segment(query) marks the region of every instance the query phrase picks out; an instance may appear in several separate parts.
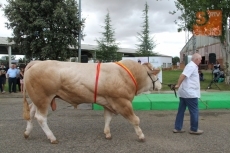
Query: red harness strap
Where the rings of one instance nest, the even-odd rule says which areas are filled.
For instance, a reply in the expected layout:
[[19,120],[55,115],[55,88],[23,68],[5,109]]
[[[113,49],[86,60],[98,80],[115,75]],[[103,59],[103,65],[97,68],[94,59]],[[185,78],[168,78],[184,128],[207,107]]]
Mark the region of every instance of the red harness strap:
[[97,91],[98,85],[98,81],[99,77],[100,67],[101,63],[98,63],[97,66],[96,75],[95,86],[94,99],[94,103],[96,103]]
[[127,72],[130,76],[134,83],[136,87],[136,91],[135,94],[137,94],[137,84],[136,80],[128,68],[120,62],[116,62],[116,64],[117,64],[126,70]]

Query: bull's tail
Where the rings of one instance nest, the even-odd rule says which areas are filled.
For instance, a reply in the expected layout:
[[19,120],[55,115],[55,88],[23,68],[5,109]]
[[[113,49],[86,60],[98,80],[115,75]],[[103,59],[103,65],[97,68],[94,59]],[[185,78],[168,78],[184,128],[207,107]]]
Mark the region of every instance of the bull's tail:
[[25,81],[26,77],[26,72],[30,67],[39,62],[41,61],[33,61],[29,63],[28,64],[25,68],[24,73],[24,81],[23,96],[23,118],[26,120],[30,120],[30,108],[28,102],[26,98],[26,79]]
[[30,120],[30,108],[28,102],[26,98],[26,79],[25,81],[27,74],[26,76],[26,71],[31,67],[37,63],[42,61],[32,61],[25,67],[24,74],[24,81],[23,96],[23,118],[26,120]]
[[23,118],[26,120],[30,120],[30,110],[28,102],[26,98],[26,90],[24,86],[23,93]]

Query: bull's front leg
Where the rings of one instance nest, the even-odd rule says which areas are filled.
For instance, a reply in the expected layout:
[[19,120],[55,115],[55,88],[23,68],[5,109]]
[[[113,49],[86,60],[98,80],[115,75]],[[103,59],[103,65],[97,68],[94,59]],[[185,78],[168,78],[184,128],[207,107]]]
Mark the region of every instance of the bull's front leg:
[[133,124],[136,134],[138,135],[140,141],[145,141],[145,137],[140,127],[139,126],[140,121],[139,117],[134,114],[132,117],[133,118],[129,121]]
[[111,113],[108,109],[104,108],[104,113],[105,123],[104,132],[106,139],[111,139],[112,137],[111,138],[110,127],[110,123],[112,119],[112,111]]
[[[144,140],[145,142],[145,137],[140,127],[139,128],[140,121],[139,117],[135,115],[133,111],[131,102],[130,101],[126,101],[126,105],[122,107],[119,108],[120,112],[120,114],[128,120],[133,126],[137,135],[138,135],[139,141],[143,142]],[[125,104],[125,101],[124,102]]]

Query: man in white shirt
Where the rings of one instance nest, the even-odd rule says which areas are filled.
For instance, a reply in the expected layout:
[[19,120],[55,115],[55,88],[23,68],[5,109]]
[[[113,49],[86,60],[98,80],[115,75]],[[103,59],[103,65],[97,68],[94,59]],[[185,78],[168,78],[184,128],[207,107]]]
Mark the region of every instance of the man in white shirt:
[[9,89],[9,93],[13,92],[16,93],[16,84],[18,73],[18,69],[17,71],[16,66],[17,65],[13,64],[12,63],[11,68],[8,69],[7,74]]
[[181,128],[183,127],[184,113],[186,109],[186,107],[188,107],[190,114],[190,134],[194,134],[199,135],[203,133],[203,130],[199,130],[198,127],[199,114],[198,105],[198,98],[200,98],[200,83],[199,79],[198,66],[200,63],[202,59],[201,55],[197,53],[193,54],[191,62],[188,63],[184,69],[178,80],[178,82],[175,86],[175,88],[179,88],[178,91],[178,95],[180,99],[180,101],[178,111],[175,122],[175,129],[172,131],[175,133],[182,133],[186,131]]

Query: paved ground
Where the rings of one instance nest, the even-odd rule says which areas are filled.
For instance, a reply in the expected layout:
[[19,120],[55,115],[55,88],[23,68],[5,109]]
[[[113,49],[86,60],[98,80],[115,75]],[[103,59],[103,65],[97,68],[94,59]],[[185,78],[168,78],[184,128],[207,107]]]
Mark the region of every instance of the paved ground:
[[186,112],[184,127],[187,132],[182,134],[173,134],[172,132],[176,111],[134,111],[141,118],[141,127],[146,137],[146,141],[143,143],[137,141],[137,137],[132,126],[122,117],[120,115],[114,116],[111,125],[112,140],[105,140],[103,132],[104,122],[103,111],[83,110],[79,110],[73,109],[70,105],[59,100],[57,103],[58,107],[55,112],[49,111],[48,119],[48,123],[55,136],[59,139],[59,144],[50,144],[41,128],[35,120],[34,123],[34,128],[29,139],[24,139],[23,135],[26,125],[26,121],[22,119],[22,99],[20,93],[16,94],[8,95],[0,95],[0,152],[7,153],[22,153],[26,152],[33,153],[48,153],[52,152],[59,153],[69,153],[73,152],[86,153],[139,153],[186,153],[226,153],[230,152],[230,110],[210,110],[200,111],[200,128],[204,130],[205,134],[198,136],[188,134],[189,126],[189,116]]

